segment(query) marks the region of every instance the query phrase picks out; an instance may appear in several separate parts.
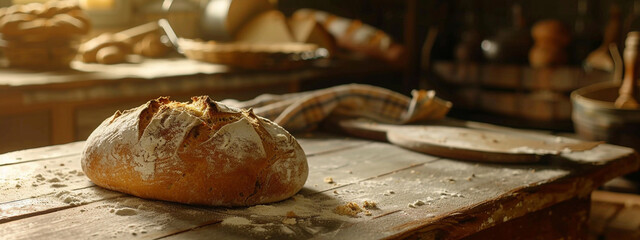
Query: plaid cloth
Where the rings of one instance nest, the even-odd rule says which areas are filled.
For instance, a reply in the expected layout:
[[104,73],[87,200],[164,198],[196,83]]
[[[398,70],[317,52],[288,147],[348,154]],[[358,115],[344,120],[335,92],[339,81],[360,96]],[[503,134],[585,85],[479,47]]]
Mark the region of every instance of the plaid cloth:
[[288,130],[293,132],[313,130],[324,120],[328,118],[363,117],[382,123],[395,124],[404,124],[421,120],[435,120],[444,118],[451,107],[452,103],[437,98],[434,91],[412,90],[412,98],[383,88],[368,85],[356,84],[347,84],[319,90],[281,95],[265,94],[259,96],[254,99],[242,102],[230,99],[221,101],[226,105],[242,108],[252,108],[255,114],[268,118]]

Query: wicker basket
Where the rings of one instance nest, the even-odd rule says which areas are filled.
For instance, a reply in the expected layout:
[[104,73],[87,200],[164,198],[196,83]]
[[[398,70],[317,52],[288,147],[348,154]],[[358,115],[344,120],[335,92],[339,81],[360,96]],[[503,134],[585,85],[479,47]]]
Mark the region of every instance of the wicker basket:
[[305,66],[318,59],[328,57],[327,51],[312,44],[291,43],[271,44],[230,43],[219,43],[212,41],[204,42],[204,41],[188,39],[179,39],[179,45],[187,57],[191,59],[213,63],[228,65],[245,69],[268,70],[284,70],[293,69]]
[[45,41],[34,41],[11,39],[13,40],[3,40],[1,45],[10,68],[11,67],[37,69],[66,69],[70,68],[70,63],[76,56],[78,48],[79,40],[74,38],[62,38],[60,39],[48,39]]

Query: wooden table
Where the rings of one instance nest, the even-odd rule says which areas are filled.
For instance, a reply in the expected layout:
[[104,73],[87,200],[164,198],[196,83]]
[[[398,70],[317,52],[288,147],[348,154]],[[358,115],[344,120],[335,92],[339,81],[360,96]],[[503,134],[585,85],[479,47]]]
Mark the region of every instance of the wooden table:
[[[415,238],[436,239],[519,239],[523,238],[556,239],[581,239],[586,237],[591,192],[606,181],[639,168],[639,157],[632,149],[610,145],[601,145],[590,151],[547,158],[544,163],[525,165],[507,165],[478,163],[439,158],[407,150],[390,144],[323,133],[315,133],[297,137],[307,155],[310,168],[309,177],[303,190],[292,198],[279,203],[243,208],[215,208],[146,200],[97,187],[81,172],[80,159],[83,142],[20,151],[0,155],[0,239],[96,239],[119,238],[152,239],[299,239],[303,238],[344,239]],[[377,207],[352,217],[334,214],[335,207],[351,202],[363,206],[364,201],[376,203]]]
[[384,79],[391,86],[396,80],[392,76],[400,74],[400,70],[381,62],[344,59],[318,62],[314,65],[308,67],[286,71],[245,71],[218,64],[213,64],[176,57],[165,59],[147,59],[134,63],[126,63],[113,65],[87,64],[77,61],[72,63],[73,70],[63,71],[35,71],[12,69],[0,69],[0,134],[0,153],[22,149],[67,143],[86,139],[93,129],[117,110],[129,109],[161,96],[171,96],[173,100],[186,101],[192,96],[207,95],[216,100],[231,98],[245,100],[253,98],[263,93],[281,94],[326,87],[333,85],[356,82],[378,84]]

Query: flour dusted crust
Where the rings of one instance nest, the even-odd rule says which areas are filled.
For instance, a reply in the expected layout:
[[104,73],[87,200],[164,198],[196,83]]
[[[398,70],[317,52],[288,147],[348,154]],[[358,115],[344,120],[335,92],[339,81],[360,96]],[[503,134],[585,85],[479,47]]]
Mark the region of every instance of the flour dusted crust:
[[293,136],[276,124],[249,111],[229,107],[205,97],[194,97],[192,103],[173,102],[166,98],[158,98],[136,108],[116,113],[105,121],[89,136],[82,154],[82,167],[87,176],[97,185],[141,197],[185,203],[219,206],[243,206],[274,202],[288,198],[300,190],[307,179],[308,169],[305,154]]

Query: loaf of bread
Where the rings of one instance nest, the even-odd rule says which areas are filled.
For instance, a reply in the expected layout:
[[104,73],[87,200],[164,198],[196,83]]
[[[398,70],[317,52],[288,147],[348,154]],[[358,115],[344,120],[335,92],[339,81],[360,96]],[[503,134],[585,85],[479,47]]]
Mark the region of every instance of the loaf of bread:
[[313,18],[300,18],[296,19],[292,18],[287,21],[293,36],[297,42],[315,44],[322,48],[326,49],[329,53],[329,56],[334,56],[337,52],[337,44],[335,38],[319,23]]
[[152,100],[139,107],[121,112],[117,111],[113,116],[105,120],[87,139],[82,155],[82,167],[87,176],[97,185],[141,197],[192,204],[218,206],[244,206],[274,202],[288,198],[300,190],[307,179],[308,169],[305,154],[295,139],[285,129],[266,119],[255,115],[251,110],[242,110],[225,106],[206,97],[194,97],[191,103],[174,102],[165,97]]
[[383,60],[395,64],[402,65],[405,60],[405,48],[401,45],[393,41],[391,37],[383,31],[356,19],[349,19],[334,15],[327,12],[311,9],[307,9],[303,8],[295,11],[291,18],[294,22],[302,19],[309,18],[315,19],[319,23],[324,26],[329,33],[335,38],[339,47],[361,53],[371,57]]
[[235,41],[246,43],[286,43],[295,42],[294,38],[291,34],[290,30],[287,25],[287,21],[283,13],[277,10],[271,10],[262,13],[250,20],[239,29],[235,36]]

